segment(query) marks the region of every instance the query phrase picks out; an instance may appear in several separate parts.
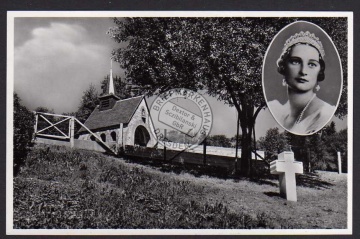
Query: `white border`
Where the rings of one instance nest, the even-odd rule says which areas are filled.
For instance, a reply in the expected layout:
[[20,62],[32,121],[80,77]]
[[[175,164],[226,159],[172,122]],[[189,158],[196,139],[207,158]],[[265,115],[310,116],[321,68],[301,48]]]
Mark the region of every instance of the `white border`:
[[8,11],[7,14],[8,18],[21,17],[115,17],[113,16],[120,17],[349,17],[349,20],[353,18],[353,13],[349,11],[349,12],[321,11],[316,12],[312,11]]
[[353,42],[354,38],[353,33],[353,14],[348,16],[348,62],[347,60],[348,68],[348,107],[348,114],[347,118],[348,128],[348,160],[347,158],[348,166],[348,183],[348,213],[347,211],[348,219],[348,228],[352,234],[353,226],[353,202],[352,204],[353,196],[353,138],[353,81]]
[[6,234],[10,233],[12,229],[13,215],[13,103],[14,81],[14,18],[10,18],[8,15],[7,22],[7,81],[7,90],[6,121],[7,134],[6,137]]
[[[9,235],[180,235],[283,235],[316,235],[352,234],[353,226],[352,204],[353,190],[353,154],[352,150],[353,140],[353,12],[332,12],[328,11],[318,12],[296,12],[236,11],[157,11],[79,11],[7,11],[7,107],[6,124],[7,128],[6,171],[6,219],[6,234]],[[244,229],[221,229],[217,230],[211,229],[192,229],[188,230],[170,229],[66,229],[12,229],[13,217],[13,153],[13,92],[14,88],[13,84],[14,74],[14,17],[111,17],[116,15],[118,17],[348,17],[348,113],[347,117],[348,121],[348,220],[348,229],[254,229],[250,230]]]

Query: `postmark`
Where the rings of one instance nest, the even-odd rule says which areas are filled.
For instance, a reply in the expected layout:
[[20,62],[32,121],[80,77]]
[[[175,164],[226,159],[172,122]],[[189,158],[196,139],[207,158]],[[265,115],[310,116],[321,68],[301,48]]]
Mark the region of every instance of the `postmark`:
[[153,101],[150,109],[150,113],[154,126],[154,132],[159,144],[168,148],[176,150],[190,149],[199,145],[208,135],[212,126],[213,120],[211,108],[207,100],[199,93],[188,89],[180,88],[175,88],[161,94]]

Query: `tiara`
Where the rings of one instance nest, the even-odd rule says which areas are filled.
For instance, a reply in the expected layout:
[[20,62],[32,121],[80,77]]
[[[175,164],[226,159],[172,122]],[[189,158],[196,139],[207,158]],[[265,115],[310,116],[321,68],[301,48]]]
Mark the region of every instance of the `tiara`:
[[297,34],[291,36],[290,38],[286,40],[282,53],[282,55],[285,53],[288,48],[293,46],[294,45],[299,43],[303,43],[308,44],[316,48],[320,54],[323,59],[325,55],[325,52],[322,44],[318,37],[308,31],[304,32],[302,31],[298,33],[295,33]]

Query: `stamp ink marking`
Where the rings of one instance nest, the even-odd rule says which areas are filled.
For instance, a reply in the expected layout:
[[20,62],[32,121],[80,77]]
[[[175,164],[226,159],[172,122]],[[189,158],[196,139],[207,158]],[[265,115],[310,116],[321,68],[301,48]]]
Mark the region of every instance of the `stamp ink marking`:
[[[155,131],[155,135],[159,143],[168,148],[179,149],[193,148],[197,146],[206,138],[210,131],[212,124],[212,113],[209,104],[205,98],[200,94],[191,90],[182,88],[180,89],[172,89],[158,96],[154,101],[150,109],[150,113],[153,120]],[[164,129],[172,129],[179,133],[181,139],[184,139],[184,142],[173,142],[168,138],[163,136]],[[182,99],[183,104],[181,106],[175,103],[177,99]]]

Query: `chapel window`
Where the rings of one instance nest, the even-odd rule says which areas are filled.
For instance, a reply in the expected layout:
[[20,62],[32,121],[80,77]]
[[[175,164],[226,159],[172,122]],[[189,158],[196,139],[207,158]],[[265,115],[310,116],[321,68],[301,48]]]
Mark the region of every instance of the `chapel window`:
[[112,139],[112,141],[116,142],[116,132],[112,131],[110,135]]

